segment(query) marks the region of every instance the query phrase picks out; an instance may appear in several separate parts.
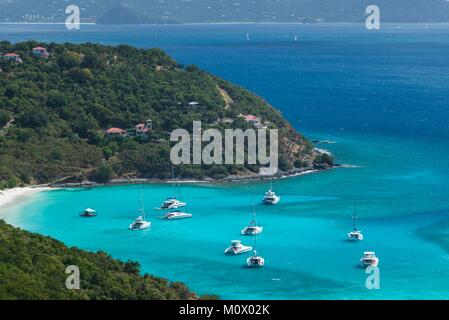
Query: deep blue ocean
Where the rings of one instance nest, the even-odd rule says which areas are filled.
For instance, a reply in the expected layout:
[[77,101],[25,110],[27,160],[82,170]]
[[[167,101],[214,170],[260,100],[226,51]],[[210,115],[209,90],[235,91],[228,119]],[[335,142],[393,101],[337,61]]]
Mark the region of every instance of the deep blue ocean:
[[[361,25],[297,25],[248,24],[242,25],[104,26],[83,25],[79,31],[66,31],[63,25],[0,25],[0,39],[14,42],[31,39],[47,42],[98,42],[111,45],[126,44],[145,48],[161,47],[181,63],[196,65],[259,94],[274,106],[302,133],[313,140],[328,140],[335,143],[316,146],[332,151],[339,163],[353,166],[274,182],[282,201],[277,207],[268,208],[257,204],[258,220],[265,230],[258,240],[258,252],[266,258],[266,268],[252,271],[244,267],[245,256],[229,257],[222,255],[230,240],[241,239],[249,245],[253,240],[239,236],[239,230],[249,221],[253,202],[258,202],[268,187],[267,183],[213,184],[184,185],[182,189],[194,218],[190,220],[171,222],[157,220],[158,212],[153,210],[171,191],[169,185],[123,186],[49,191],[0,212],[12,224],[59,239],[68,244],[91,250],[105,250],[117,258],[138,260],[146,272],[187,283],[195,292],[218,294],[221,298],[253,299],[449,299],[449,113],[449,25],[383,25],[380,31],[368,31]],[[364,250],[375,250],[380,259],[380,290],[366,290],[364,269],[356,267]],[[151,230],[135,233],[126,229],[136,214],[140,192],[144,195],[152,226]],[[359,225],[366,239],[359,243],[348,243],[345,238],[352,225],[351,217],[354,203],[358,204]],[[85,207],[95,207],[99,212],[97,219],[80,219],[76,214]]]

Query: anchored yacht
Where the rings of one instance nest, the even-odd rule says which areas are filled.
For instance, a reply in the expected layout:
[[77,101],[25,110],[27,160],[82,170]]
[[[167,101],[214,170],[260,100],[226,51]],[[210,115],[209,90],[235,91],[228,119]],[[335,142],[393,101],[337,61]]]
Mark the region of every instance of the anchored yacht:
[[366,267],[370,266],[377,267],[379,262],[379,259],[376,257],[375,252],[364,252],[363,256],[360,260],[360,263],[362,267]]
[[144,208],[143,199],[141,199],[141,206],[139,210],[141,214],[140,216],[136,218],[132,224],[130,224],[129,229],[135,231],[143,230],[148,228],[151,226],[151,222],[145,220],[145,212]]
[[264,258],[262,257],[257,255],[257,251],[255,249],[254,251],[254,255],[253,255],[247,259],[247,266],[251,268],[263,267],[265,262]]
[[241,232],[242,235],[252,236],[257,235],[263,232],[263,227],[255,225],[255,221],[251,221],[249,226],[245,227]]
[[168,220],[174,220],[191,218],[192,216],[192,214],[180,211],[172,211],[163,216],[163,219]]
[[248,252],[252,250],[252,247],[243,245],[242,244],[240,240],[232,240],[231,242],[231,246],[224,251],[225,254],[235,255],[242,254]]
[[172,170],[173,190],[173,196],[166,199],[162,204],[160,208],[160,209],[164,210],[171,209],[178,209],[186,206],[188,204],[177,199],[181,198],[181,195],[179,185],[175,180],[174,172],[174,168],[172,166]]
[[357,210],[355,206],[354,210],[353,221],[353,231],[352,231],[347,234],[348,238],[348,240],[353,241],[361,241],[364,239],[363,235],[361,231],[357,229],[356,225],[356,221],[357,217],[356,212]]
[[165,210],[168,209],[176,209],[184,207],[187,205],[185,202],[182,202],[178,200],[174,197],[170,197],[163,202],[161,206],[161,209]]
[[271,179],[271,187],[268,192],[266,192],[262,202],[267,205],[273,205],[277,204],[280,200],[280,197],[276,195],[276,193],[272,190],[274,190],[273,185],[273,179]]
[[86,209],[82,212],[81,211],[80,216],[85,217],[93,217],[97,216],[97,214],[96,210],[88,208]]
[[250,222],[248,226],[241,230],[241,234],[243,235],[250,236],[254,236],[259,234],[263,232],[263,227],[257,225],[256,217],[255,206],[254,207],[253,218]]
[[254,239],[254,248],[253,255],[247,258],[246,262],[247,266],[247,267],[254,268],[259,268],[264,266],[265,262],[264,258],[258,255],[257,252],[257,236],[255,236]]

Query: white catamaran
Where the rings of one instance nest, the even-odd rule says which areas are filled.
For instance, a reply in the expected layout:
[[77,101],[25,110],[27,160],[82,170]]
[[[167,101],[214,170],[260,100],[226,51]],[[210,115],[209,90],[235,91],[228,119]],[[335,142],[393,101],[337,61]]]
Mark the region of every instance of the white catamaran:
[[277,204],[280,200],[280,197],[276,195],[275,191],[274,193],[273,182],[273,178],[271,178],[271,187],[268,192],[266,192],[262,202],[267,205],[273,205]]
[[186,206],[188,204],[179,200],[180,196],[179,184],[175,181],[174,172],[174,168],[172,168],[173,189],[173,196],[166,199],[162,204],[160,208],[160,209],[164,210],[171,209],[178,209]]
[[177,210],[168,213],[163,216],[163,219],[168,220],[172,220],[187,219],[192,217],[192,214],[185,212]]
[[169,197],[171,198],[167,198],[162,204],[160,208],[164,210],[169,209],[177,209],[183,207],[185,207],[187,204],[176,199],[176,197]]
[[357,229],[356,224],[357,214],[356,216],[357,209],[358,208],[354,207],[353,224],[353,231],[352,231],[347,234],[348,238],[348,240],[353,241],[361,241],[364,239],[363,235],[361,231]]
[[257,236],[255,236],[254,239],[254,248],[253,255],[247,258],[246,263],[248,268],[259,268],[264,266],[265,262],[264,258],[258,255],[257,252]]
[[136,218],[132,224],[130,224],[129,229],[135,231],[143,230],[148,228],[151,226],[151,222],[145,220],[145,215],[146,217],[143,200],[141,197],[141,206],[139,210],[140,214],[140,216]]
[[176,193],[178,198],[181,198],[181,193],[179,188],[179,184],[176,183],[174,177],[174,171],[172,167],[172,169],[174,196],[166,200],[162,205],[162,209],[172,209],[162,217],[165,220],[176,220],[192,218],[192,214],[187,212],[186,209],[182,210],[176,210],[179,208],[186,207],[187,203],[180,201],[176,199]]
[[241,233],[242,235],[253,236],[257,235],[263,232],[263,227],[257,225],[256,216],[255,206],[254,204],[253,214],[253,218],[250,222],[248,226],[241,230]]

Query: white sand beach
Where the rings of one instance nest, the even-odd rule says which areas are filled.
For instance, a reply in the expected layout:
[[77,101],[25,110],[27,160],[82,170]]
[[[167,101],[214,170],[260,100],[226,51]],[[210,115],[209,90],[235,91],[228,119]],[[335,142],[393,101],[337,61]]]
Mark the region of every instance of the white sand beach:
[[28,198],[40,192],[45,191],[51,189],[48,187],[44,187],[40,186],[38,187],[31,187],[15,188],[11,189],[3,190],[0,191],[0,208],[13,204],[26,198]]

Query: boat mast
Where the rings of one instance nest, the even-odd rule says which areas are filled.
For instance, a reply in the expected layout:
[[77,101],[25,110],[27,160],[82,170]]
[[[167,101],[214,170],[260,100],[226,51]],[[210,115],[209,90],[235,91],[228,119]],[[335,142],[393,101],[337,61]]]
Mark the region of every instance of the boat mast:
[[140,207],[139,211],[141,212],[141,214],[144,221],[146,217],[145,218],[145,213],[143,197],[142,184],[141,182],[139,186],[140,190]]
[[[254,256],[257,256],[257,234],[255,234],[254,237]],[[254,217],[254,225],[257,226],[256,217],[256,210],[255,203],[253,203],[253,207],[254,213],[253,211]]]
[[141,204],[141,209],[140,209],[142,216],[143,220],[147,219],[146,218],[145,216],[145,212],[143,198],[142,196],[140,200]]
[[353,221],[353,228],[355,231],[356,227],[356,217],[357,205],[354,205]]
[[173,198],[177,198],[176,195],[176,186],[174,172],[174,167],[172,163],[172,173],[173,189]]
[[257,235],[255,235],[254,238],[254,256],[257,256]]
[[256,213],[256,207],[254,202],[253,205],[253,217],[254,225],[257,226]]

